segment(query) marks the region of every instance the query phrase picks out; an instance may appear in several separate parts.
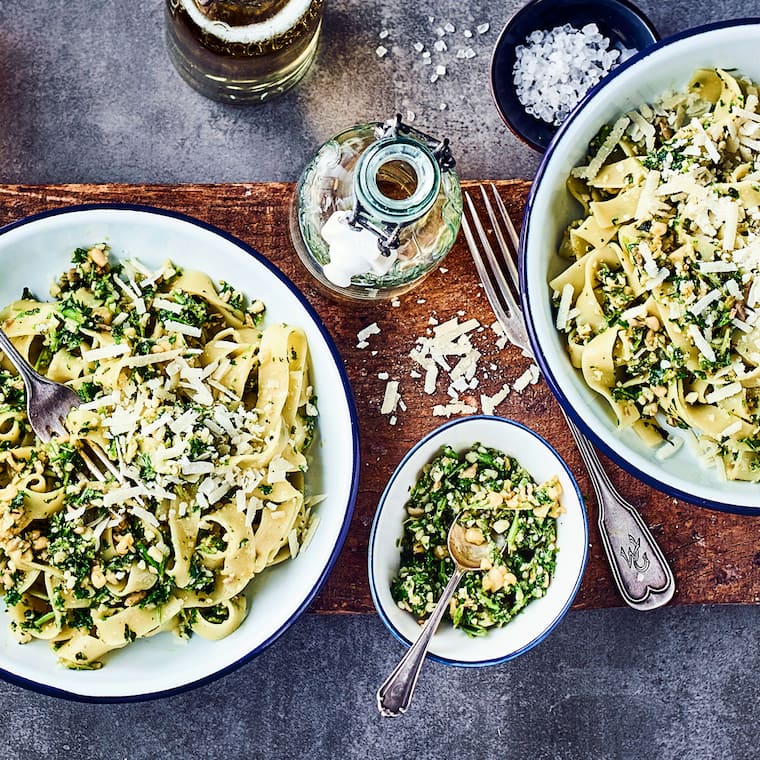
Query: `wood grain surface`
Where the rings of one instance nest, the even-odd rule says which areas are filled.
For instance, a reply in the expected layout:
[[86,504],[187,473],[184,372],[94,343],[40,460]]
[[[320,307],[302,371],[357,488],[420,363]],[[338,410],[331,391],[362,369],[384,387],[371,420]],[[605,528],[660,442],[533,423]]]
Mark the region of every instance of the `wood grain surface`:
[[[446,384],[440,380],[435,395],[424,394],[422,379],[410,376],[416,365],[408,356],[418,337],[428,334],[431,316],[441,322],[454,316],[478,319],[484,328],[472,338],[483,356],[479,364],[480,385],[471,400],[478,404],[480,393],[495,394],[505,382],[513,383],[530,365],[514,346],[499,350],[490,327],[494,318],[462,238],[442,266],[394,306],[387,302],[369,304],[336,302],[317,291],[291,246],[287,213],[294,186],[282,183],[263,184],[169,185],[0,185],[0,223],[12,222],[30,214],[73,204],[113,202],[146,204],[189,214],[230,232],[262,252],[296,283],[317,310],[335,340],[343,358],[355,396],[361,428],[361,479],[358,501],[348,538],[337,564],[312,609],[319,612],[367,612],[373,610],[367,579],[367,547],[371,522],[384,484],[404,454],[419,438],[445,421],[432,415],[433,405],[447,403]],[[614,483],[641,511],[673,568],[678,588],[672,603],[760,603],[760,523],[757,519],[712,511],[670,498],[642,484],[607,460],[603,460]],[[590,527],[589,563],[574,607],[580,609],[621,606],[597,533],[594,495],[588,477],[551,393],[543,382],[529,386],[520,394],[511,392],[496,411],[533,427],[558,449],[577,477],[588,507]],[[377,376],[382,373],[400,381],[399,389],[406,406],[394,425],[380,412],[386,381]],[[514,218],[519,218],[529,187],[528,181],[498,182]],[[375,322],[381,333],[370,337],[367,349],[357,349],[356,333]]]

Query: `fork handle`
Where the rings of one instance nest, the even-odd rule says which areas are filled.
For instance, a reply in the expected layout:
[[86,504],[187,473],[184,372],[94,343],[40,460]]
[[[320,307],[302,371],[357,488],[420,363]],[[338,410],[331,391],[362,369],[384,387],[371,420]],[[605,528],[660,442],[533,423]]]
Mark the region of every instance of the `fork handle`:
[[591,479],[598,504],[598,526],[604,548],[618,589],[625,602],[634,609],[643,610],[653,609],[668,604],[675,591],[675,582],[673,574],[658,545],[638,511],[620,495],[611,482],[591,444],[570,419],[565,415],[569,427]]

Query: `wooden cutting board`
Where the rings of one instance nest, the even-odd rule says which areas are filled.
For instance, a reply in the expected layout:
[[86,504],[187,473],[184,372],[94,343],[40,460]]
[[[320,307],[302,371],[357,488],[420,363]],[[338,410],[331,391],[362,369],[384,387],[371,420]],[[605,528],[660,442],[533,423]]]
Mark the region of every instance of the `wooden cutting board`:
[[[401,298],[398,308],[388,303],[338,303],[318,292],[291,247],[287,214],[294,186],[282,183],[205,185],[48,185],[42,186],[0,185],[0,224],[17,220],[29,214],[73,204],[107,202],[146,204],[189,214],[228,231],[262,252],[295,282],[311,302],[334,337],[343,358],[355,396],[361,428],[361,482],[354,518],[342,555],[312,609],[319,612],[365,612],[373,610],[367,579],[367,548],[371,522],[384,484],[404,454],[419,438],[445,421],[431,413],[435,404],[447,404],[446,384],[441,381],[435,395],[425,394],[422,380],[409,374],[418,367],[408,355],[418,338],[431,329],[431,317],[442,322],[452,317],[477,319],[485,329],[472,337],[483,356],[479,364],[480,385],[469,399],[477,405],[480,393],[494,395],[505,382],[513,383],[531,364],[513,346],[500,350],[490,326],[494,318],[462,238],[439,269],[417,288]],[[639,482],[604,459],[612,480],[626,497],[639,507],[674,571],[678,588],[672,603],[758,603],[760,599],[760,520],[703,509],[669,497]],[[588,506],[590,527],[589,563],[574,607],[580,609],[621,606],[596,529],[595,502],[591,485],[554,399],[543,381],[517,393],[510,393],[496,411],[536,429],[555,446],[575,473]],[[379,413],[386,383],[384,374],[400,382],[399,390],[407,407],[392,426],[389,416]],[[497,182],[514,218],[520,218],[530,183],[523,181]],[[357,332],[376,322],[381,332],[370,337],[366,349],[357,348]]]

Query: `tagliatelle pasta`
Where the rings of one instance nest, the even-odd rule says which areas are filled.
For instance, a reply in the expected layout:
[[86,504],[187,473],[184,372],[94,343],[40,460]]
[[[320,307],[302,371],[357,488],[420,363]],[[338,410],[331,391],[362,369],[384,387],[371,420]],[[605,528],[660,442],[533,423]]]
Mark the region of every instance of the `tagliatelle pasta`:
[[[40,302],[28,294],[2,311],[3,327],[21,353],[47,377],[75,388],[84,402],[66,417],[70,437],[42,444],[33,434],[26,415],[23,383],[4,360],[0,375],[0,576],[12,630],[18,642],[47,639],[63,664],[75,668],[99,667],[106,653],[162,631],[220,639],[235,631],[247,614],[246,590],[252,578],[269,566],[296,555],[312,518],[304,492],[305,452],[311,440],[317,413],[309,380],[307,340],[301,329],[281,324],[262,326],[264,303],[246,304],[243,295],[224,282],[218,290],[205,273],[179,270],[168,262],[154,273],[133,259],[111,267],[105,245],[75,251],[72,267],[53,288],[54,302]],[[100,445],[122,474],[124,481],[96,479],[84,462],[90,443]]]
[[723,70],[699,70],[684,93],[667,94],[655,105],[643,105],[603,130],[593,142],[588,162],[572,171],[567,188],[583,207],[583,216],[569,225],[559,251],[573,263],[550,283],[557,312],[557,328],[566,335],[571,362],[582,372],[587,385],[607,400],[621,428],[632,428],[664,458],[675,451],[684,438],[696,442],[697,450],[729,479],[760,481],[760,171],[760,111],[757,84]]

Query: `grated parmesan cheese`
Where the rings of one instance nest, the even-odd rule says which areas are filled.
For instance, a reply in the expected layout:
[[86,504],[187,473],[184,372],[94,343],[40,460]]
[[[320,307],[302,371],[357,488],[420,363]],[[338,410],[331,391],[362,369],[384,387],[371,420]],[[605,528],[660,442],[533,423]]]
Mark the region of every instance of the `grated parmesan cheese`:
[[130,353],[130,346],[126,343],[114,343],[100,348],[87,350],[82,352],[82,357],[86,362],[97,361],[109,358],[115,358]]

